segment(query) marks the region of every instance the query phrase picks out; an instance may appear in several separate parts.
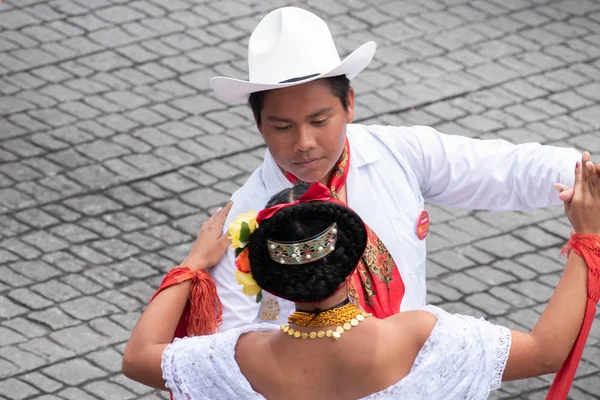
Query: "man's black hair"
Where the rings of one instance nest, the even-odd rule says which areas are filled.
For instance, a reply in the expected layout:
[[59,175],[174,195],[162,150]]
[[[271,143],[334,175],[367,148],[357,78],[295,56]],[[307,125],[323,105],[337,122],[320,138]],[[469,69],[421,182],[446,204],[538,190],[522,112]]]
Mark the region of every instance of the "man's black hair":
[[[316,81],[321,82],[327,85],[330,89],[333,95],[339,99],[345,112],[348,113],[348,96],[350,88],[350,82],[345,75],[323,78]],[[264,106],[264,97],[267,91],[261,91],[250,94],[248,101],[254,115],[257,126],[261,127],[261,113]]]

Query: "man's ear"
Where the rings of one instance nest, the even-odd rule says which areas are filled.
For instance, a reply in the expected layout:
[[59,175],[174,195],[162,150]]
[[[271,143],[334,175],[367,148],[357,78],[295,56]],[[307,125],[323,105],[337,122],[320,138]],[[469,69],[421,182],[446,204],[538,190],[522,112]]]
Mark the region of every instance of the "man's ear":
[[351,123],[353,121],[355,113],[355,93],[352,87],[349,88],[347,103],[348,104],[347,119],[347,123]]

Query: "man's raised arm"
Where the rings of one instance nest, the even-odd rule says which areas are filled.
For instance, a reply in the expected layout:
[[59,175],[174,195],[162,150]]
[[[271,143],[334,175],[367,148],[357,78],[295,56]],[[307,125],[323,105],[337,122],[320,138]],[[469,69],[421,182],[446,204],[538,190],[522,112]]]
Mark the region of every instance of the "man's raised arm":
[[414,127],[410,128],[397,128],[401,131],[407,129],[413,132],[400,132],[404,137],[403,144],[413,147],[412,151],[401,152],[413,158],[414,165],[421,165],[421,171],[415,171],[420,179],[422,193],[427,202],[461,208],[485,210],[525,210],[562,204],[554,187],[557,182],[569,186],[573,185],[573,170],[575,163],[581,159],[581,154],[573,149],[530,143],[515,145],[503,140],[480,140],[454,135],[447,135],[428,127]]

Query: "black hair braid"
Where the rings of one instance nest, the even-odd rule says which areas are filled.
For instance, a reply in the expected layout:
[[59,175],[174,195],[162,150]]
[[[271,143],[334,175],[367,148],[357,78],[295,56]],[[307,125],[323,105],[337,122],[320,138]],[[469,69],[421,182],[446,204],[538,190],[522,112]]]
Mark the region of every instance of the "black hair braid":
[[[364,224],[358,215],[347,207],[335,203],[319,202],[307,202],[284,208],[273,215],[270,219],[263,221],[252,235],[250,242],[250,263],[253,276],[259,286],[269,292],[292,301],[307,302],[320,301],[330,296],[347,278],[351,274],[363,252],[366,245],[366,230]],[[299,265],[287,265],[274,261],[270,257],[267,246],[267,239],[279,241],[301,241],[318,234],[328,228],[335,221],[338,226],[338,237],[334,251],[322,259]]]

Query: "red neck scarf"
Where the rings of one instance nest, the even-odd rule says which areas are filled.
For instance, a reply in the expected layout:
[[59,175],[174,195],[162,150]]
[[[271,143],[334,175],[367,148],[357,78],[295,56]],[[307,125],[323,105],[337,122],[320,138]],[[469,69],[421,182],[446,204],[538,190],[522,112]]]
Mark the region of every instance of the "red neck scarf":
[[[398,313],[400,309],[400,304],[405,292],[405,287],[394,260],[383,243],[375,233],[365,224],[368,238],[365,250],[349,282],[349,289],[350,295],[354,301],[360,304],[364,311],[371,313],[378,318],[385,318]],[[350,150],[347,138],[340,158],[333,169],[327,186],[333,198],[342,203],[338,200],[338,194],[345,184],[349,170],[350,160]],[[288,180],[294,184],[304,183],[288,171],[282,170]]]
[[586,343],[596,312],[596,308],[597,304],[600,299],[600,242],[597,235],[573,234],[568,244],[563,250],[563,254],[567,254],[574,251],[584,259],[588,267],[588,299],[581,329],[568,357],[563,365],[556,375],[547,396],[547,400],[561,400],[566,399],[570,389]]

